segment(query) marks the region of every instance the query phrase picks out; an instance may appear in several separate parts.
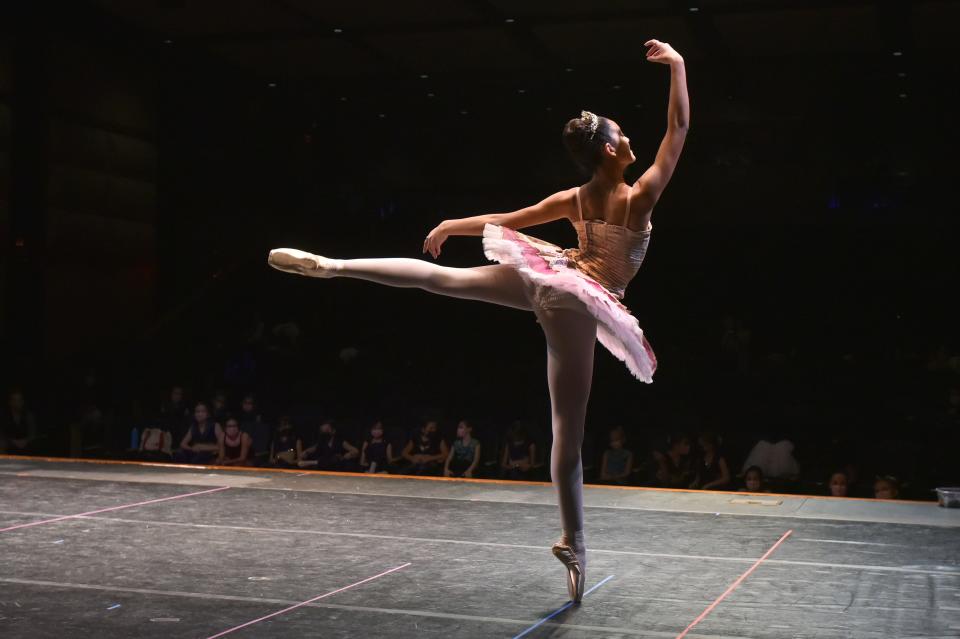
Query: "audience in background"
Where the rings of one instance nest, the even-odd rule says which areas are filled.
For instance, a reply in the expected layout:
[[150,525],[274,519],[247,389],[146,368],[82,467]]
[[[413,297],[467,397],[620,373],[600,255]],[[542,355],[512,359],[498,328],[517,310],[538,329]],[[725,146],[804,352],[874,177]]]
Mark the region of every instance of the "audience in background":
[[143,429],[140,439],[138,454],[138,458],[145,461],[170,461],[172,457],[172,446],[173,438],[171,432],[163,429],[157,426],[149,426]]
[[405,446],[402,456],[406,463],[400,469],[400,474],[423,475],[432,475],[437,476],[442,473],[444,463],[449,453],[449,447],[438,432],[438,423],[434,420],[427,420],[410,438]]
[[180,448],[174,453],[174,460],[181,463],[204,464],[215,461],[220,447],[219,441],[222,434],[222,428],[210,419],[209,407],[206,402],[196,402],[194,410],[193,421],[180,443]]
[[223,427],[229,413],[227,396],[225,391],[221,390],[216,390],[210,404],[210,408],[211,418],[213,422]]
[[662,451],[654,451],[653,456],[658,465],[656,473],[656,479],[660,487],[667,488],[691,488],[696,480],[690,457],[690,437],[682,433],[677,433],[668,437],[666,449]]
[[295,468],[298,464],[298,453],[297,449],[298,439],[289,417],[281,416],[270,446],[269,465],[282,468]]
[[751,450],[743,464],[744,471],[749,468],[755,466],[760,467],[763,472],[765,478],[784,480],[796,480],[800,472],[799,464],[793,455],[794,445],[791,441],[780,437],[760,438]]
[[220,465],[232,465],[243,466],[250,465],[251,438],[248,433],[242,431],[238,419],[228,414],[225,418],[222,435],[219,439],[219,449],[216,463]]
[[746,469],[743,477],[744,485],[739,492],[770,492],[766,485],[765,477],[762,468],[758,466],[752,466]]
[[237,416],[241,430],[249,435],[251,439],[251,460],[254,465],[262,465],[266,464],[269,456],[271,439],[271,427],[257,409],[255,398],[251,393],[243,396],[240,406],[240,411]]
[[828,486],[830,496],[837,497],[848,497],[849,483],[847,473],[841,470],[839,470],[832,473],[829,479]]
[[382,422],[377,420],[370,428],[367,436],[362,443],[360,462],[360,467],[363,472],[374,474],[379,473],[388,473],[391,467],[399,458],[394,458],[392,443],[385,440],[385,434]]
[[899,498],[899,481],[894,477],[889,475],[885,475],[876,478],[874,485],[874,497],[877,499],[889,499],[891,500]]
[[501,459],[501,477],[516,480],[530,480],[536,457],[536,444],[530,440],[528,431],[523,422],[516,420],[506,432],[506,440]]
[[158,427],[170,432],[173,440],[179,442],[189,428],[191,411],[185,397],[185,392],[183,386],[175,385],[170,388],[169,397],[160,404]]
[[32,454],[34,444],[38,436],[38,430],[35,416],[26,406],[24,394],[21,389],[15,388],[8,393],[6,404],[0,417],[0,453],[13,454]]
[[314,467],[319,470],[336,471],[351,471],[356,469],[359,458],[359,450],[340,435],[332,420],[322,420],[313,444],[310,448],[303,449],[303,439],[298,439],[297,443],[298,463],[300,467]]
[[609,447],[604,451],[601,462],[600,475],[600,481],[605,483],[626,484],[633,468],[633,453],[625,448],[626,436],[624,429],[619,426],[609,431]]
[[446,457],[444,469],[444,477],[462,477],[473,478],[480,460],[481,450],[481,443],[472,437],[473,427],[467,420],[462,420],[458,423],[457,432],[457,438]]
[[694,471],[696,476],[693,487],[705,490],[724,490],[730,487],[731,473],[726,459],[719,449],[719,437],[711,431],[703,431],[699,434],[698,441],[699,454],[698,453]]

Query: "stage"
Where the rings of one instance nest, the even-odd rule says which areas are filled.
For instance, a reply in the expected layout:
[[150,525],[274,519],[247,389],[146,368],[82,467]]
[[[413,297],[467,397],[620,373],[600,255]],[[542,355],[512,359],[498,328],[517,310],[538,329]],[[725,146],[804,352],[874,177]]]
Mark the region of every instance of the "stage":
[[0,459],[0,633],[4,638],[125,637],[534,637],[849,638],[960,637],[960,511],[926,503],[586,486],[587,594],[580,606],[568,603],[563,568],[548,549],[559,533],[554,493],[549,484],[136,464],[4,457]]

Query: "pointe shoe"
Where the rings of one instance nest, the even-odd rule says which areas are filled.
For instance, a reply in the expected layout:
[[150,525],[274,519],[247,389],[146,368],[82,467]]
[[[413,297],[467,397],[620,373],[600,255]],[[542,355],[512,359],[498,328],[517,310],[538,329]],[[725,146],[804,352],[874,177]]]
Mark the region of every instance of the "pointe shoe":
[[333,259],[290,248],[281,248],[271,250],[268,257],[268,264],[274,268],[286,272],[315,277],[328,278],[334,276],[340,268],[340,260]]
[[578,558],[572,546],[561,540],[555,543],[552,547],[552,552],[564,565],[567,569],[567,586],[570,599],[576,603],[580,603],[583,596],[585,585],[585,575]]

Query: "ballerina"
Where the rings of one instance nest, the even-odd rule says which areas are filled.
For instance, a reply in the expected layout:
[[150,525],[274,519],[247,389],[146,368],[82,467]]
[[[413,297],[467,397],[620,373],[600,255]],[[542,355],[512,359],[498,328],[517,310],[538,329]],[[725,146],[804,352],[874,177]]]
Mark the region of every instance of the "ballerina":
[[[279,270],[314,277],[351,277],[396,287],[417,288],[442,295],[482,301],[534,312],[545,336],[552,423],[551,476],[557,491],[562,533],[551,552],[565,565],[569,598],[579,603],[585,590],[586,552],[583,524],[581,451],[587,404],[592,382],[595,341],[600,341],[637,379],[650,384],[657,360],[636,319],[620,301],[644,258],[652,229],[652,210],[675,170],[689,127],[689,107],[683,58],[667,43],[652,39],[645,43],[647,61],[669,65],[671,74],[667,130],[653,163],[633,185],[624,182],[624,169],[636,160],[628,137],[614,120],[585,111],[564,125],[563,142],[575,164],[591,179],[586,184],[555,193],[536,204],[511,212],[444,220],[426,235],[422,250],[437,260],[444,242],[450,235],[481,236],[485,255],[500,264],[454,269],[411,258],[334,259],[291,248],[272,249],[267,262]],[[564,249],[516,230],[560,219],[568,219],[577,231],[579,247]]]

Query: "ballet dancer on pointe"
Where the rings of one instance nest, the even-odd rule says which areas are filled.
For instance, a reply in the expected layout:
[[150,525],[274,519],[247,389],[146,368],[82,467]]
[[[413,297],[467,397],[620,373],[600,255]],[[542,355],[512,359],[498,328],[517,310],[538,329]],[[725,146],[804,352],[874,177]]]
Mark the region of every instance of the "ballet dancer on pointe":
[[[554,193],[540,202],[515,211],[444,220],[426,235],[422,250],[437,260],[444,242],[450,235],[481,236],[485,255],[499,264],[465,268],[444,267],[424,260],[407,258],[335,259],[287,248],[271,250],[267,263],[279,270],[314,277],[351,277],[396,287],[414,287],[446,296],[483,301],[534,312],[544,332],[547,349],[547,374],[552,416],[551,476],[557,492],[563,534],[551,550],[567,569],[566,582],[571,600],[580,602],[585,587],[586,553],[583,525],[581,450],[597,340],[623,362],[637,379],[650,384],[657,360],[637,321],[620,300],[644,258],[652,230],[651,212],[675,170],[690,124],[684,60],[668,43],[652,39],[645,43],[647,61],[669,65],[671,74],[667,129],[653,163],[634,184],[624,182],[624,169],[636,160],[629,139],[614,120],[585,111],[565,124],[562,141],[578,167],[591,178],[586,184]],[[578,235],[578,247],[565,249],[515,230],[560,219],[570,220]]]

